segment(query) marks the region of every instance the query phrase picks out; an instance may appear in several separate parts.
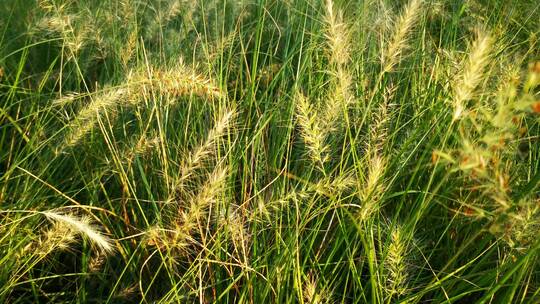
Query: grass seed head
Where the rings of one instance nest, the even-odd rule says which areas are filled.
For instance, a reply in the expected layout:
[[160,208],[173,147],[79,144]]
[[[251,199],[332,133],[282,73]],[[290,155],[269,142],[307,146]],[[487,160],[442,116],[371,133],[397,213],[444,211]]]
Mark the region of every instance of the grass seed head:
[[310,304],[324,304],[331,303],[330,294],[327,287],[323,287],[320,283],[319,285],[317,277],[313,273],[309,273],[304,280],[302,288],[302,294],[304,298],[305,303]]
[[35,255],[42,258],[57,250],[65,250],[70,248],[70,247],[76,240],[77,233],[67,224],[63,222],[54,222],[51,226],[45,229],[37,240],[29,244],[21,255]]
[[205,141],[200,144],[192,151],[183,163],[180,169],[180,175],[175,183],[175,190],[181,191],[184,183],[194,172],[203,165],[205,160],[215,153],[215,146],[219,139],[223,137],[230,128],[234,127],[235,118],[237,114],[234,109],[229,109],[222,112],[216,120],[212,129],[208,133]]
[[302,137],[307,147],[312,160],[316,166],[322,169],[329,158],[327,154],[329,148],[325,143],[326,133],[321,129],[321,125],[316,111],[309,101],[308,98],[301,93],[297,92],[295,96],[296,106],[296,116],[301,132]]
[[453,100],[454,110],[453,119],[456,120],[460,119],[463,115],[466,109],[466,102],[474,98],[476,89],[485,76],[485,70],[490,61],[493,41],[489,33],[478,29],[476,40],[471,44],[468,56],[464,63],[463,69],[457,80],[453,84],[454,95]]
[[174,67],[169,69],[162,69],[150,68],[150,75],[139,77],[153,88],[158,89],[159,92],[168,94],[174,97],[194,95],[209,100],[220,99],[225,98],[226,94],[216,85],[212,79],[208,78],[194,70],[187,67],[181,62]]
[[389,42],[382,54],[382,60],[383,72],[390,72],[399,62],[401,56],[407,45],[408,35],[418,20],[421,10],[422,4],[422,0],[410,0],[408,4],[405,7],[394,26],[393,32]]
[[339,10],[335,10],[333,0],[326,0],[326,12],[325,16],[326,30],[325,36],[330,49],[330,62],[339,65],[347,63],[350,57],[349,53],[350,43],[350,32],[343,20],[343,13]]
[[215,204],[225,188],[227,177],[228,179],[228,171],[227,167],[217,166],[209,176],[207,181],[201,188],[198,194],[192,199],[191,204],[190,210],[195,216],[195,218],[200,218],[208,209],[212,204]]
[[93,97],[90,103],[81,110],[78,113],[68,126],[67,134],[64,140],[64,144],[60,146],[61,150],[67,147],[72,147],[79,143],[94,127],[97,122],[99,117],[106,112],[110,111],[122,103],[124,99],[128,94],[128,89],[124,88],[115,88],[104,92]]
[[384,269],[386,273],[386,281],[385,290],[389,298],[397,297],[405,295],[408,291],[408,281],[409,273],[408,275],[407,257],[410,251],[407,244],[406,236],[399,225],[390,230],[390,240],[387,254],[384,260]]
[[77,216],[69,214],[56,212],[57,211],[46,211],[41,213],[49,219],[58,223],[65,225],[73,231],[84,236],[92,242],[92,244],[103,251],[103,253],[111,253],[115,250],[112,244],[112,240],[103,234],[101,232],[99,228],[91,223],[90,217],[86,216]]

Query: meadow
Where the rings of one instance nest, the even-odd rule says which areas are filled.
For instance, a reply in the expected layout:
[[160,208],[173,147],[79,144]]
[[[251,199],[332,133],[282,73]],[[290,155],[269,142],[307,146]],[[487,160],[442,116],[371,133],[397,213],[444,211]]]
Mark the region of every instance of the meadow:
[[1,0],[0,5],[0,303],[530,303],[540,303],[540,6],[536,0],[113,0]]

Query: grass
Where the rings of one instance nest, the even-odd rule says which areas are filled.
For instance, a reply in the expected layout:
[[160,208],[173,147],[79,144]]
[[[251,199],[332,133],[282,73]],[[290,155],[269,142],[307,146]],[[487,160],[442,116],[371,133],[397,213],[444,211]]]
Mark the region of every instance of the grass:
[[540,6],[534,1],[433,0],[385,1],[298,0],[294,1],[165,0],[135,1],[6,0],[0,2],[0,257],[0,303],[540,303],[540,99]]

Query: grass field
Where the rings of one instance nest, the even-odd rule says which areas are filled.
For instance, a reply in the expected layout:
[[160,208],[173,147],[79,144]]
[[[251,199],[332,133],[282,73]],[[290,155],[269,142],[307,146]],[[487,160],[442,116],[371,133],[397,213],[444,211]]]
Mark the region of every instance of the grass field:
[[0,303],[540,303],[540,4],[534,0],[167,0],[1,0],[0,14]]

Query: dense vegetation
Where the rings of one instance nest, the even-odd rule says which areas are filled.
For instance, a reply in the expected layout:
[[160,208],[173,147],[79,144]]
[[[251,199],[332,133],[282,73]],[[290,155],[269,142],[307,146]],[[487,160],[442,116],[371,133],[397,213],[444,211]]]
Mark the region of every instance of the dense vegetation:
[[0,303],[540,303],[540,6],[536,0],[354,0],[149,0],[2,0],[0,4]]

